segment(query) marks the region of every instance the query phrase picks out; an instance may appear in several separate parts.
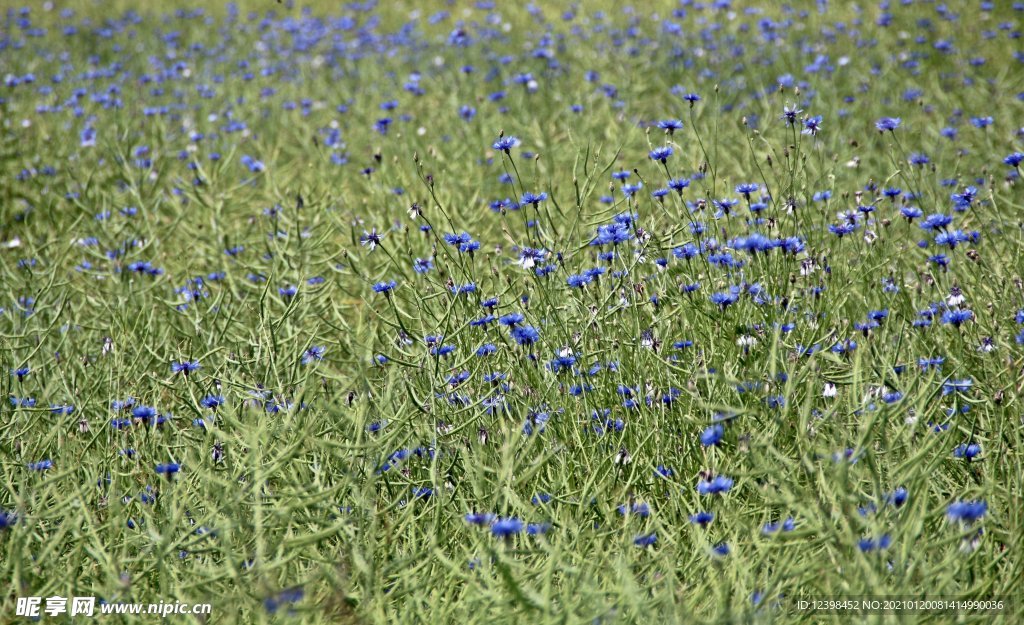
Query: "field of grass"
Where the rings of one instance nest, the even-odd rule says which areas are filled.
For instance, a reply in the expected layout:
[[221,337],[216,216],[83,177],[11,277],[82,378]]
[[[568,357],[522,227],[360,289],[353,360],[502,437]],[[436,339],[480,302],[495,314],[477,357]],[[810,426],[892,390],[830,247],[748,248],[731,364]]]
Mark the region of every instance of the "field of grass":
[[[168,617],[202,623],[1024,623],[1024,497],[1024,183],[1024,2],[893,1],[849,5],[843,2],[435,3],[300,3],[56,2],[5,9],[0,18],[0,580],[0,622],[28,622],[18,598],[95,596],[97,603],[210,603],[212,614]],[[901,607],[864,614],[864,599],[1002,602]],[[143,615],[99,618],[144,623],[162,619]],[[820,600],[862,600],[822,610]]]

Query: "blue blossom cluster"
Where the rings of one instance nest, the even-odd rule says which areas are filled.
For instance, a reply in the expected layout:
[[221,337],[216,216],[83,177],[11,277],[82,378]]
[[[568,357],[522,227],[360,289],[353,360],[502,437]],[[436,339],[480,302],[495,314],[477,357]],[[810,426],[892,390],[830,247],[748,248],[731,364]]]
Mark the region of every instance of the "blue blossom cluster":
[[[131,546],[109,550],[139,571],[135,557],[173,540],[181,562],[227,559],[231,532],[261,532],[252,557],[217,574],[235,579],[256,567],[263,610],[293,612],[309,601],[304,586],[270,584],[271,557],[313,545],[322,554],[379,530],[351,570],[382,576],[351,597],[399,596],[396,554],[442,555],[484,581],[491,566],[525,603],[512,571],[567,552],[631,565],[652,588],[680,561],[708,580],[724,565],[758,611],[767,593],[808,575],[790,563],[824,557],[875,579],[913,579],[923,563],[1013,552],[1015,472],[1024,317],[1019,209],[1024,140],[1020,75],[1022,3],[957,5],[907,0],[841,8],[681,0],[667,9],[509,6],[482,0],[461,8],[399,15],[375,2],[347,3],[328,16],[287,2],[264,12],[185,10],[96,16],[83,8],[10,8],[2,40],[5,210],[0,233],[0,323],[10,492],[0,497],[0,536],[53,536],[56,517],[86,509]],[[48,499],[56,492],[81,493],[59,513]],[[33,545],[37,553],[86,553]]]

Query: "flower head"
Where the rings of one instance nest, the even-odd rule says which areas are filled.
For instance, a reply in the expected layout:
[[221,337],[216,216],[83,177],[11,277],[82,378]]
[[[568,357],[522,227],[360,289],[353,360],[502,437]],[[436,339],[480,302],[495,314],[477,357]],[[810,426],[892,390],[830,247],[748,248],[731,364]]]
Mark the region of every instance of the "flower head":
[[518,138],[511,136],[501,136],[492,145],[493,149],[502,151],[509,155],[511,149],[520,145],[520,141]]
[[808,134],[815,137],[821,129],[822,125],[822,116],[818,115],[806,118],[803,122],[803,127],[802,134]]
[[521,532],[524,527],[524,523],[520,519],[509,517],[511,518],[500,519],[496,520],[491,526],[491,532],[493,536],[503,538],[509,538]]
[[900,118],[884,117],[876,121],[875,126],[881,132],[889,131],[892,132],[900,126],[901,120]]
[[375,283],[372,288],[374,292],[382,294],[389,295],[398,286],[396,281],[392,280],[390,281],[383,281]]
[[708,480],[700,480],[697,485],[698,492],[702,495],[707,495],[718,494],[727,492],[732,488],[734,481],[730,478],[723,476],[717,476]]
[[649,156],[652,160],[659,161],[664,164],[670,156],[671,157],[674,152],[672,146],[663,146],[650,151]]
[[970,524],[982,518],[987,513],[987,502],[978,500],[976,501],[960,501],[950,504],[947,509],[947,518],[952,522],[960,522],[966,524]]

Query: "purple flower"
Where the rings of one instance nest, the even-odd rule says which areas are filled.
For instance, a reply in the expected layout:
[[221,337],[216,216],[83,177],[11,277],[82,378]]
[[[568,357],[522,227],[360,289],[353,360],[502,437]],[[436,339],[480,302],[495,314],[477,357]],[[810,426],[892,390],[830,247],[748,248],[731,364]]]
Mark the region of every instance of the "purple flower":
[[961,522],[967,524],[972,523],[982,518],[985,514],[987,510],[987,502],[980,501],[960,501],[950,504],[947,510],[947,518],[952,522]]
[[509,538],[516,534],[520,533],[524,527],[524,523],[520,520],[515,518],[497,519],[491,527],[491,532],[493,536],[503,538]]
[[876,121],[875,126],[880,132],[893,131],[899,127],[901,122],[901,118],[884,117]]
[[732,488],[734,481],[730,478],[723,476],[717,476],[709,480],[700,480],[697,485],[698,492],[702,495],[710,495],[728,492]]
[[499,150],[509,154],[511,149],[518,146],[521,142],[516,137],[510,136],[506,137],[502,136],[497,139],[492,145],[493,149]]
[[669,146],[656,148],[649,153],[649,157],[653,160],[665,163],[669,157],[671,157],[673,153],[673,148]]

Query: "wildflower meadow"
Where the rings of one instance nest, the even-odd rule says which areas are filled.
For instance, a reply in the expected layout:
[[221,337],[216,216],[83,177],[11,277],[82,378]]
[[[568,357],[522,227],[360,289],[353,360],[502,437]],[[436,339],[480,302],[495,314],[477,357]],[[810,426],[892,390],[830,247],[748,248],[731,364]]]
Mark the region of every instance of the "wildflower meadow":
[[[11,0],[0,18],[0,622],[366,623],[1024,623],[1024,404],[1024,2],[1009,0],[514,2],[258,1]],[[175,605],[166,619],[122,606]]]

